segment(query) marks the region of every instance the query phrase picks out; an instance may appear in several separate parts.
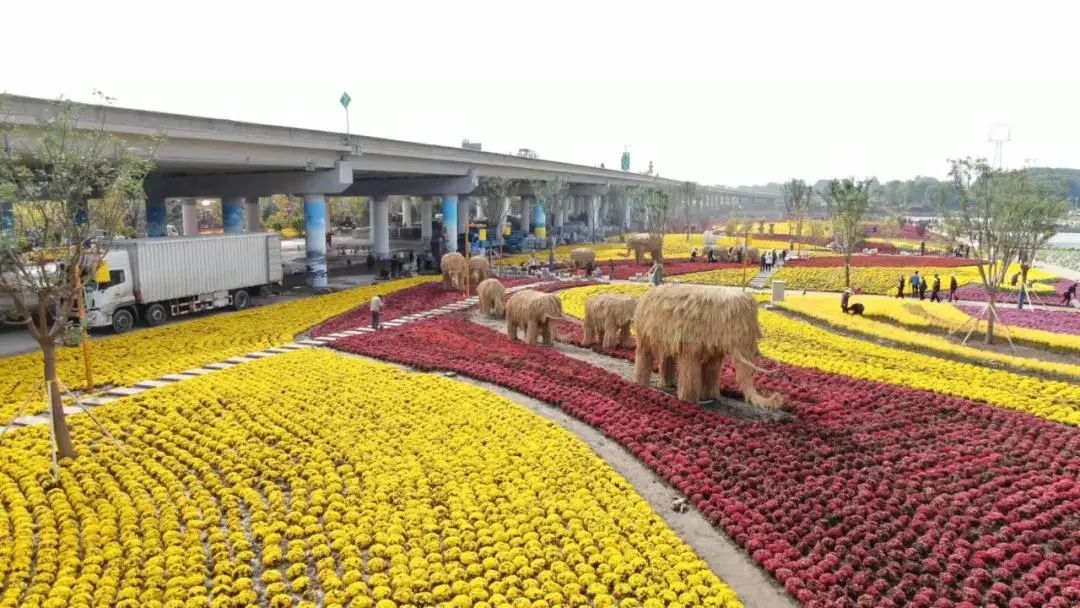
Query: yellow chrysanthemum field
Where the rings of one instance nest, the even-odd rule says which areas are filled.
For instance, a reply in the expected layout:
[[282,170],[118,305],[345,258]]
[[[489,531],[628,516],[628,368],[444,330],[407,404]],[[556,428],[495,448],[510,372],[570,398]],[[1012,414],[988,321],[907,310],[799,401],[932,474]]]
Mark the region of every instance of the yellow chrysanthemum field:
[[117,402],[97,411],[123,448],[113,444],[84,416],[71,420],[80,458],[61,466],[60,484],[51,485],[47,428],[19,430],[0,446],[0,540],[0,606],[176,608],[200,606],[342,607],[470,606],[474,608],[560,606],[741,606],[737,597],[619,475],[568,432],[491,392],[430,374],[412,374],[385,364],[309,349],[259,361]]

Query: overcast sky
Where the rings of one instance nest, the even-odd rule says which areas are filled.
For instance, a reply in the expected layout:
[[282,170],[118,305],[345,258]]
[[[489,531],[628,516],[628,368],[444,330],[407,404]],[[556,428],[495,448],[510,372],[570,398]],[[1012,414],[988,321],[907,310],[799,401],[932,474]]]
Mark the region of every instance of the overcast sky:
[[1013,140],[1005,146],[1005,165],[1080,166],[1080,46],[1075,31],[1080,8],[1071,2],[777,1],[731,2],[618,1],[445,1],[257,2],[188,0],[169,2],[5,2],[0,92],[90,100],[93,88],[102,89],[122,106],[330,130],[345,131],[339,94],[350,92],[353,133],[457,146],[465,137],[482,142],[485,150],[508,152],[527,146],[546,158],[616,168],[624,145],[629,146],[635,171],[653,160],[661,176],[727,185],[854,175],[883,179],[944,174],[947,157],[994,154],[987,134],[994,123],[1008,123]]

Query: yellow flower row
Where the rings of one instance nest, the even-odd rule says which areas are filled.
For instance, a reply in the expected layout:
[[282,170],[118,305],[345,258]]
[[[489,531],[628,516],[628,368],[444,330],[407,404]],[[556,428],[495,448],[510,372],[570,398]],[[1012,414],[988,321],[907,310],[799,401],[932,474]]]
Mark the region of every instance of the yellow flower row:
[[[970,315],[950,304],[894,299],[890,301],[877,302],[865,312],[868,316],[885,320],[915,329],[933,329],[953,331],[963,328],[965,333],[973,327]],[[1008,326],[1008,334],[1013,339],[1039,347],[1076,353],[1080,353],[1080,341],[1076,336],[1029,328]],[[1006,330],[997,325],[996,335],[1004,337]],[[980,321],[979,330],[985,330],[986,325],[985,321]],[[978,331],[973,335],[982,335]]]
[[[824,322],[830,325],[877,339],[883,339],[908,347],[929,351],[934,354],[966,360],[975,363],[999,366],[1003,364],[1019,370],[1080,380],[1080,365],[1075,365],[992,352],[960,345],[938,335],[929,335],[870,318],[845,314],[840,309],[840,297],[836,295],[813,294],[809,295],[788,295],[779,307]],[[887,309],[904,305],[896,299],[876,296],[856,296],[850,301],[863,304],[866,308],[865,314],[869,315],[882,308]],[[947,304],[937,304],[934,308],[947,306],[953,308]],[[907,304],[918,307],[918,303]]]
[[678,283],[688,283],[706,285],[737,286],[741,287],[747,284],[758,272],[757,265],[751,265],[746,268],[728,268],[684,274],[671,277],[668,281]]
[[[577,248],[588,248],[595,251],[597,262],[605,262],[609,260],[623,260],[633,258],[633,253],[627,255],[625,242],[618,242],[618,237],[614,237],[603,243],[591,243],[559,246],[554,250],[557,260],[565,262],[570,260],[570,252]],[[665,234],[663,252],[666,259],[684,259],[689,257],[692,250],[697,248],[699,255],[703,255],[704,237],[701,232],[692,234],[688,240],[685,234]],[[779,251],[790,248],[790,242],[779,235],[751,235],[750,246],[763,250],[772,249]],[[740,246],[745,242],[742,238],[726,237],[718,237],[715,244],[719,247]],[[531,254],[518,254],[506,257],[501,263],[519,265],[527,261]],[[827,254],[828,250],[819,246],[805,244],[801,246],[804,251],[813,251],[817,255]],[[547,262],[547,251],[542,251],[535,254],[540,262]]]
[[[916,270],[920,270],[920,275],[932,283],[935,272],[941,277],[942,293],[947,293],[951,274],[955,274],[960,286],[983,283],[976,266],[965,266],[950,268],[928,266],[923,268],[917,267],[851,267],[851,286],[860,288],[863,293],[896,296],[899,276],[903,276],[905,280],[905,296],[910,293],[909,279]],[[783,280],[787,289],[823,291],[841,291],[845,288],[843,267],[803,267],[788,265],[783,267],[773,275],[773,280]],[[1054,279],[1055,275],[1049,271],[1033,268],[1029,273],[1029,281],[1044,281]],[[1038,293],[1053,293],[1054,289],[1052,285],[1036,282],[1031,290]],[[1009,274],[1019,271],[1019,267],[1015,265],[1009,269]]]
[[[181,371],[215,361],[290,342],[296,335],[321,322],[365,303],[376,294],[383,295],[436,279],[424,276],[368,286],[310,298],[264,306],[229,314],[217,314],[122,335],[95,340],[90,344],[95,385],[122,385]],[[18,407],[42,382],[43,370],[40,352],[0,359],[0,423],[5,423],[13,417]],[[80,348],[60,348],[57,353],[59,377],[70,389],[85,387],[85,379]],[[40,397],[27,413],[38,411],[44,406]]]
[[[960,397],[1020,411],[1067,424],[1080,426],[1080,385],[1019,374],[975,364],[949,360],[872,343],[860,339],[842,336],[771,311],[762,311],[759,317],[764,333],[761,349],[763,354],[780,362],[863,379],[878,381]],[[589,295],[617,290],[621,293],[643,293],[649,287],[614,285],[570,289],[561,293],[566,313],[573,316],[583,315],[584,296],[574,292],[590,289]],[[1040,371],[1036,362],[1029,369]]]
[[16,431],[0,447],[0,571],[7,575],[0,591],[0,606],[71,608],[98,606],[160,608],[258,606],[310,608],[440,606],[491,608],[555,606],[740,607],[738,598],[618,474],[569,433],[489,391],[433,375],[408,373],[388,365],[311,349],[279,356],[139,395],[98,409],[98,415],[125,447],[119,450],[84,415],[73,420],[72,429],[80,459],[62,463],[60,485],[50,488],[49,436],[42,426]]

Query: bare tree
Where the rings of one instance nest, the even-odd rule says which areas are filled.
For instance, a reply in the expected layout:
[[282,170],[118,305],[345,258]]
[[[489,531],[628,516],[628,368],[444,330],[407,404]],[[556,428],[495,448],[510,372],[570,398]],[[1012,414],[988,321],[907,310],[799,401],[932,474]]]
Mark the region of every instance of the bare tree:
[[509,198],[518,183],[514,180],[498,177],[483,177],[478,186],[472,193],[473,196],[483,197],[484,201],[482,206],[488,224],[489,238],[492,231],[496,236],[495,241],[503,243],[503,231],[506,215],[509,210]]
[[800,253],[802,248],[801,238],[803,225],[809,209],[812,190],[804,180],[793,178],[782,185],[783,198],[786,214],[789,220],[789,225],[793,221],[795,225],[795,241]]
[[1012,263],[1017,262],[1029,266],[1037,251],[1053,233],[1055,224],[1067,213],[1067,206],[1062,198],[1051,194],[1042,186],[1031,182],[1026,171],[1004,171],[992,168],[984,158],[968,158],[950,161],[950,175],[959,203],[955,210],[946,209],[943,196],[941,206],[946,226],[953,238],[966,241],[975,253],[976,263],[988,301],[986,344],[993,343],[994,322],[997,316],[995,306],[997,295]]
[[553,271],[555,262],[554,255],[555,238],[551,230],[555,220],[554,216],[561,211],[563,200],[569,191],[569,185],[564,178],[556,178],[549,180],[535,180],[531,181],[532,190],[536,198],[535,203],[541,207],[545,212],[548,229],[547,241],[549,256],[549,266]]
[[[52,114],[33,125],[19,125],[5,119],[0,125],[5,150],[0,157],[0,198],[14,204],[26,221],[16,225],[14,234],[0,243],[0,296],[11,302],[10,322],[23,326],[38,344],[43,354],[43,374],[59,457],[76,457],[64,414],[58,375],[56,349],[63,338],[77,298],[81,297],[78,274],[90,276],[121,227],[133,200],[145,198],[142,181],[150,168],[151,144],[139,151],[104,132],[105,111],[101,110],[101,123],[89,128],[79,125],[79,108],[69,101],[57,100]],[[34,248],[24,252],[13,245],[21,240],[34,244]]]
[[830,181],[826,190],[820,194],[825,201],[828,215],[832,224],[834,237],[844,257],[845,265],[845,287],[850,287],[850,260],[856,245],[862,238],[861,221],[869,205],[869,192],[874,179],[858,181],[851,178]]

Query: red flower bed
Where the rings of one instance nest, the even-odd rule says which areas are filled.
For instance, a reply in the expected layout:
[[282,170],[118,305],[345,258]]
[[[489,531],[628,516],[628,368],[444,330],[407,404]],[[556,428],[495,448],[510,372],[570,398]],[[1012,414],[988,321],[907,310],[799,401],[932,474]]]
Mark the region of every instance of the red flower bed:
[[[924,267],[931,268],[968,266],[977,263],[972,259],[952,257],[888,255],[865,255],[857,254],[852,256],[851,265],[857,267]],[[844,261],[842,256],[825,256],[791,261],[788,264],[794,267],[843,267]]]
[[[463,293],[443,290],[441,282],[433,282],[419,285],[398,291],[383,297],[383,308],[380,320],[384,322],[426,310],[437,308],[464,298]],[[371,318],[369,305],[366,303],[342,315],[333,318],[317,326],[310,332],[312,336],[317,337],[352,329],[369,326]],[[505,279],[501,281],[506,287],[537,282],[538,278],[519,278],[515,279]]]
[[[761,389],[781,391],[798,415],[793,421],[768,423],[722,417],[545,348],[510,342],[492,331],[460,319],[445,318],[337,342],[340,348],[425,369],[449,370],[504,386],[557,406],[604,431],[676,487],[806,606],[966,607],[989,606],[1066,608],[1080,603],[1080,433],[1075,429],[1018,413],[941,395],[784,365],[755,379]],[[724,388],[734,396],[734,382],[728,369]]]

